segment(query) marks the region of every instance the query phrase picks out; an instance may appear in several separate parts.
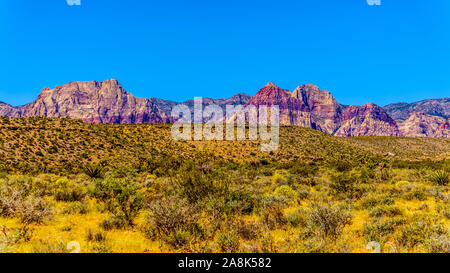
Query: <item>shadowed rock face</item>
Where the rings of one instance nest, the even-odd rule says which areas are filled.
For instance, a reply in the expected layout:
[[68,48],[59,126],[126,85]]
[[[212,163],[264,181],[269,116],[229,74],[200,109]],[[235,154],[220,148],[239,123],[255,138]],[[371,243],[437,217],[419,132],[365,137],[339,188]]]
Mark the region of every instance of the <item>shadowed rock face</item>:
[[441,117],[428,115],[423,112],[412,112],[407,120],[403,122],[399,123],[399,130],[403,136],[416,137],[433,137],[437,131],[441,124],[443,124],[447,121]]
[[399,131],[396,123],[382,108],[373,103],[369,103],[361,107],[355,106],[349,106],[344,111],[342,124],[335,134],[337,136],[366,136],[370,135],[375,136],[400,136]]

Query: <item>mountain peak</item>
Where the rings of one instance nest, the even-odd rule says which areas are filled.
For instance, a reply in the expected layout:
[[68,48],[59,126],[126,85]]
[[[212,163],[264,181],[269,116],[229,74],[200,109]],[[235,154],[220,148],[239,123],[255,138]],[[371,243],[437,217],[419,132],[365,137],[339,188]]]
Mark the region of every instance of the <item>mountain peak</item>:
[[265,87],[274,87],[278,88],[279,87],[272,82],[270,82],[266,84]]

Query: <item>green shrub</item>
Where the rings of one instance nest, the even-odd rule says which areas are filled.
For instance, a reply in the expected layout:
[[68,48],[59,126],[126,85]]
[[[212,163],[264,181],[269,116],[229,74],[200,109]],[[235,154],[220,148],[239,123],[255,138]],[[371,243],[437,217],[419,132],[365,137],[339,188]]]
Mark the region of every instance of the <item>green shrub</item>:
[[331,178],[330,188],[333,195],[338,196],[346,196],[350,198],[355,198],[362,195],[358,193],[357,184],[357,178],[355,175],[347,173],[337,173],[339,174],[332,175]]
[[100,227],[104,229],[104,230],[123,229],[129,225],[128,221],[123,217],[121,216],[113,215],[104,220],[100,223]]
[[375,241],[381,243],[386,242],[386,237],[393,234],[396,228],[406,223],[406,219],[393,219],[389,218],[387,219],[379,218],[369,223],[365,223],[362,232],[365,237],[366,242]]
[[275,191],[275,195],[284,197],[285,198],[290,202],[292,202],[296,200],[297,196],[297,192],[295,191],[290,187],[286,185],[285,185],[278,187]]
[[224,233],[219,235],[217,239],[217,243],[221,251],[227,253],[236,253],[239,249],[240,244],[239,240],[239,236],[238,236],[233,232],[231,233]]
[[370,209],[379,205],[392,205],[395,203],[394,199],[385,195],[370,194],[362,199],[360,205],[361,208],[366,209]]
[[424,201],[427,200],[427,196],[425,192],[421,189],[416,189],[404,194],[403,197],[403,198],[407,200],[411,200],[415,199],[420,201]]
[[295,227],[302,226],[306,225],[306,219],[307,215],[305,210],[303,209],[297,209],[287,214],[286,218],[288,223],[292,226]]
[[72,215],[75,214],[87,214],[89,211],[89,207],[87,202],[83,201],[74,201],[76,202],[70,203],[62,210],[63,215],[64,214]]
[[133,226],[133,220],[137,215],[143,206],[143,199],[140,193],[138,193],[139,186],[128,181],[120,179],[106,179],[96,181],[90,194],[94,197],[104,202],[108,211],[110,211],[114,216],[123,218],[129,226]]
[[378,205],[370,210],[369,215],[369,216],[374,217],[384,217],[382,216],[391,217],[399,216],[403,215],[403,213],[401,209],[394,205]]
[[54,195],[56,201],[70,202],[81,201],[85,198],[86,194],[85,190],[81,188],[73,188],[71,189],[61,189],[56,191]]

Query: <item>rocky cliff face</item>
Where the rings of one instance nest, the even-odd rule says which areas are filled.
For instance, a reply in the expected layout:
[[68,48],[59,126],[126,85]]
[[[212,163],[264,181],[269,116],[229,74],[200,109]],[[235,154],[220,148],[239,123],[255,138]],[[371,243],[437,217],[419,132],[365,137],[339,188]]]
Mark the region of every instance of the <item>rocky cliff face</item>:
[[[177,102],[159,99],[154,97],[148,99],[136,97],[124,90],[118,81],[113,79],[102,82],[93,81],[89,82],[72,82],[66,85],[58,86],[53,89],[47,88],[42,89],[41,93],[35,101],[22,107],[13,107],[4,103],[0,103],[0,116],[17,117],[35,116],[58,117],[68,117],[81,120],[92,123],[111,123],[115,124],[126,123],[130,124],[149,123],[160,123],[173,122],[174,120],[171,116],[171,112],[173,107],[178,104]],[[217,99],[203,98],[203,106],[214,104],[221,106],[225,111],[225,105],[229,104],[236,105],[245,105],[251,97],[245,94],[237,94],[230,98],[226,99]],[[193,110],[193,100],[184,103]]]
[[322,131],[327,133],[332,134],[338,129],[342,121],[342,107],[331,94],[327,91],[321,90],[315,85],[307,84],[308,85],[303,85],[296,88],[293,93],[292,96],[302,101],[308,108],[317,127]]
[[124,123],[158,123],[169,122],[172,120],[149,99],[137,98],[124,90],[117,80],[112,79],[101,82],[94,81],[90,82],[72,82],[62,86],[58,86],[54,89],[44,88],[41,92],[36,101],[23,107],[21,115],[26,116],[67,117],[82,120],[86,122],[97,123],[111,123],[115,124]]
[[279,120],[281,125],[293,125],[316,129],[316,125],[312,119],[311,113],[307,105],[302,100],[295,98],[289,90],[282,89],[270,82],[253,96],[248,102],[246,106],[252,105],[257,106],[271,106],[275,105],[279,106],[280,112]]
[[413,103],[404,103],[404,102],[392,104],[385,106],[384,108],[391,117],[397,121],[404,121],[410,117],[411,113],[416,112],[422,112],[428,115],[435,116],[439,116],[449,121],[450,117],[450,97],[439,99],[431,99]]
[[401,135],[411,137],[430,137],[434,136],[438,129],[441,124],[445,123],[445,119],[441,117],[428,115],[423,112],[412,112],[407,120],[403,122],[399,123],[399,128]]
[[20,117],[21,113],[20,108],[17,108],[5,103],[1,102],[0,103],[0,116],[15,117]]
[[399,131],[396,123],[382,108],[375,104],[370,103],[361,107],[355,106],[349,106],[344,110],[342,124],[335,134],[337,136],[369,136],[367,135],[376,136],[399,136]]
[[448,121],[443,121],[436,130],[432,137],[439,138],[449,139],[450,137],[450,122]]

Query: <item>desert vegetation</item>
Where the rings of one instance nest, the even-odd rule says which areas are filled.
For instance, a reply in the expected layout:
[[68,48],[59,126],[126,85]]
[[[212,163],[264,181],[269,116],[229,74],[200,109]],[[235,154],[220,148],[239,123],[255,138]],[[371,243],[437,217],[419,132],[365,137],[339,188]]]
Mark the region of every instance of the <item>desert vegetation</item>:
[[280,148],[273,152],[261,152],[259,141],[172,141],[169,125],[95,125],[73,120],[32,117],[28,118],[0,118],[0,252],[69,252],[68,243],[77,241],[82,252],[108,253],[113,252],[347,252],[450,252],[450,202],[449,198],[450,162],[450,140],[391,137],[338,138],[314,130],[296,127],[282,127],[280,131]]

